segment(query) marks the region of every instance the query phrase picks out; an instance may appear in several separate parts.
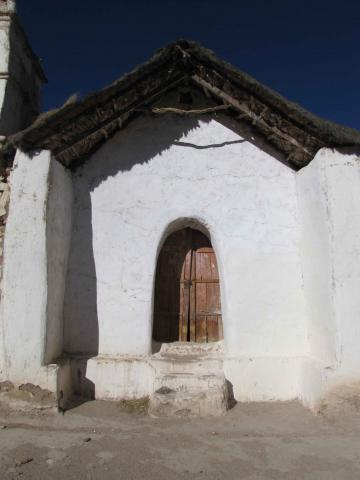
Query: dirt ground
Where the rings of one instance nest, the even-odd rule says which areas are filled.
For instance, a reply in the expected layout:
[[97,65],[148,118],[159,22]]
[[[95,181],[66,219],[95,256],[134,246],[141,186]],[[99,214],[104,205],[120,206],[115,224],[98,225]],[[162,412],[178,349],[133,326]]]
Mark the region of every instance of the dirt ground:
[[179,418],[149,418],[141,407],[133,409],[121,404],[96,401],[91,401],[60,415],[24,415],[0,413],[0,480],[20,479],[39,480],[43,479],[66,480],[70,479],[133,480],[214,479],[229,480],[244,479],[255,480],[262,479],[351,480],[360,479],[360,415],[315,416],[296,403],[250,404],[238,404],[225,417],[201,419]]

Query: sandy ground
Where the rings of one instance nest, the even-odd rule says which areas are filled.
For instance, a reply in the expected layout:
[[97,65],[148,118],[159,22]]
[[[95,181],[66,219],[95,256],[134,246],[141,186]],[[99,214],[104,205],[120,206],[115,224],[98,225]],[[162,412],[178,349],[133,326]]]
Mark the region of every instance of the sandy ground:
[[0,412],[0,479],[56,479],[103,479],[129,480],[134,479],[166,480],[179,479],[250,479],[281,479],[334,480],[360,479],[360,415],[342,415],[334,417],[315,416],[296,403],[252,404],[239,404],[223,418],[193,419],[186,418],[160,419],[151,418],[141,411],[128,412],[120,404],[94,401],[84,404],[62,415],[44,415],[22,416]]

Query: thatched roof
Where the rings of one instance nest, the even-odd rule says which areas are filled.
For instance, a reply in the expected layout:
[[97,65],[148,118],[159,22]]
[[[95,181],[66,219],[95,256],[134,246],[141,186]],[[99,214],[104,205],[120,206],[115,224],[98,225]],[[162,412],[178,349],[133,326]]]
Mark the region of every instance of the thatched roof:
[[106,88],[89,96],[78,102],[69,102],[59,109],[40,116],[31,127],[9,138],[8,143],[9,147],[16,147],[26,151],[37,149],[49,149],[64,166],[72,167],[89,156],[107,139],[142,111],[150,106],[168,91],[186,86],[200,88],[220,106],[227,106],[225,112],[240,122],[249,124],[263,137],[284,156],[288,164],[297,169],[308,164],[319,149],[325,146],[330,147],[360,146],[360,132],[319,118],[299,106],[285,99],[277,93],[258,82],[250,76],[218,58],[214,53],[191,41],[180,40],[161,49],[147,62],[122,77]]

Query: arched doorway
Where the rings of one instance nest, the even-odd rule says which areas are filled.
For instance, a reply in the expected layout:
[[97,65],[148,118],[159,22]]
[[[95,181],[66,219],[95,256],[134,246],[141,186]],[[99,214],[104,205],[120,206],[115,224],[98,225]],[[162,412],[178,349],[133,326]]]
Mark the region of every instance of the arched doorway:
[[153,341],[164,343],[177,341],[206,342],[214,342],[223,338],[219,277],[215,253],[207,236],[197,230],[190,228],[185,228],[170,234],[163,246],[159,255],[156,273],[154,306]]

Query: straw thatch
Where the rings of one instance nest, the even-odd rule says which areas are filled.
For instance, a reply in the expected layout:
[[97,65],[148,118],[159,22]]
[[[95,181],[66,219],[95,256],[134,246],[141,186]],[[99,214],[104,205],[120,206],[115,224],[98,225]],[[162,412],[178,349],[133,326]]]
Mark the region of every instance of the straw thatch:
[[[91,95],[80,101],[69,102],[61,108],[40,116],[32,126],[8,139],[8,148],[16,147],[26,151],[37,149],[48,149],[52,151],[59,162],[68,167],[73,167],[85,159],[118,130],[125,127],[130,120],[169,91],[183,86],[200,88],[220,106],[203,110],[216,112],[220,107],[225,115],[230,115],[238,121],[249,124],[285,157],[286,162],[294,168],[298,169],[308,164],[319,149],[325,146],[330,147],[360,146],[360,132],[319,118],[264,86],[248,75],[216,57],[214,53],[191,41],[181,40],[162,48],[147,62],[104,89]],[[168,107],[168,114],[185,113],[179,109]],[[198,107],[194,112],[199,113]]]

